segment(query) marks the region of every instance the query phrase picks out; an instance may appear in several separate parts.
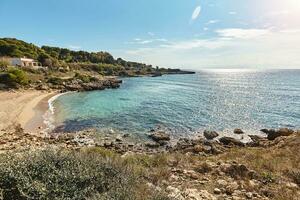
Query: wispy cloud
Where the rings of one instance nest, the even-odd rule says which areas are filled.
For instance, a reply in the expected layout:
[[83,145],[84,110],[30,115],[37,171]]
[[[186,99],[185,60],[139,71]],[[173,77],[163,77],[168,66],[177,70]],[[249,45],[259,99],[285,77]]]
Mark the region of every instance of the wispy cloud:
[[167,44],[165,44],[161,45],[161,47],[169,49],[182,50],[186,50],[198,48],[213,49],[222,48],[225,44],[226,41],[221,38],[221,39],[214,40],[208,39],[207,40],[201,39],[196,39],[184,41],[179,41]]
[[168,40],[164,38],[147,39],[144,40],[140,38],[136,38],[132,41],[134,42],[127,42],[127,44],[148,44],[158,42],[167,42]]
[[209,20],[206,24],[206,25],[219,23],[221,21],[219,20]]
[[238,13],[234,11],[230,11],[230,12],[227,13],[231,15],[236,15]]
[[233,38],[237,38],[244,39],[254,38],[265,35],[271,32],[270,31],[269,29],[245,29],[237,28],[233,28],[231,29],[225,29],[217,30],[216,33],[223,37]]
[[191,21],[193,21],[197,19],[200,15],[201,11],[201,6],[197,6],[194,10],[191,17]]
[[216,31],[217,35],[208,39],[171,40],[164,44],[159,44],[146,48],[145,47],[133,49],[126,51],[124,57],[128,59],[138,58],[141,62],[150,62],[156,65],[171,67],[196,68],[203,67],[287,67],[293,68],[300,66],[300,62],[298,58],[300,47],[299,48],[300,38],[299,29],[287,29],[283,30],[267,29],[240,29],[232,28],[230,29],[222,29]]
[[151,32],[148,32],[148,35],[153,36],[155,36],[155,33]]

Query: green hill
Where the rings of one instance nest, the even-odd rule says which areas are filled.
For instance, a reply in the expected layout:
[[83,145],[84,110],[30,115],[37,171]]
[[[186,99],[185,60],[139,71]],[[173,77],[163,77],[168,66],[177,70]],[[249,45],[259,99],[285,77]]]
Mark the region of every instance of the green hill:
[[100,51],[100,52],[74,51],[64,48],[45,46],[39,47],[33,44],[12,38],[2,38],[0,41],[0,56],[17,57],[24,57],[32,58],[37,60],[43,64],[43,66],[47,66],[52,68],[56,68],[68,66],[72,66],[75,64],[81,64],[85,67],[90,64],[91,69],[95,68],[94,64],[100,64],[105,66],[105,68],[119,69],[120,71],[125,70],[135,70],[151,72],[154,70],[151,65],[147,65],[142,63],[133,62],[129,62],[124,60],[120,58],[116,59],[109,53]]

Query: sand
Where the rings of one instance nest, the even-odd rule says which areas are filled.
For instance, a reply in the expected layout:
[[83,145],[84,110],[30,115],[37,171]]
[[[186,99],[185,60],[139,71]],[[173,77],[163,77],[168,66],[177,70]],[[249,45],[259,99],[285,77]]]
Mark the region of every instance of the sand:
[[56,92],[46,92],[31,90],[27,91],[7,92],[0,92],[0,130],[11,128],[10,127],[15,124],[19,124],[28,132],[37,132],[42,130],[45,126],[43,116],[48,109],[48,99],[57,94]]

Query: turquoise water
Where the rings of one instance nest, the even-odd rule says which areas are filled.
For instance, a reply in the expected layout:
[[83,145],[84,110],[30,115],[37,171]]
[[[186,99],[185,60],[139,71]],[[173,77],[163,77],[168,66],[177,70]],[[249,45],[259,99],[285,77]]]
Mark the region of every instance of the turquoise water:
[[159,125],[166,127],[174,136],[185,136],[204,129],[211,129],[219,131],[233,130],[235,128],[241,128],[250,132],[265,128],[276,128],[281,127],[300,128],[300,70],[280,70],[258,71],[234,70],[205,70],[192,75],[173,75],[157,77],[125,78],[123,84],[119,89],[68,94],[58,97],[54,103],[55,111],[55,124],[60,127],[56,130],[71,131],[88,128],[107,129],[142,136],[151,129]]

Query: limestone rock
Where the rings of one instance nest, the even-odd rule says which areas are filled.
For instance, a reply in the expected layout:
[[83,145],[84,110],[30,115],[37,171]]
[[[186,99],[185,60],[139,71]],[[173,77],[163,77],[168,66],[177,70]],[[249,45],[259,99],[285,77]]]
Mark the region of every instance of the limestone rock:
[[294,132],[293,130],[286,128],[280,128],[279,130],[271,129],[261,129],[261,131],[267,134],[267,138],[270,140],[274,140],[279,137],[292,135]]
[[175,200],[185,200],[185,199],[181,193],[181,191],[179,189],[172,186],[168,186],[166,189],[166,190],[169,194],[168,197]]
[[217,198],[213,195],[209,193],[209,192],[205,190],[201,190],[199,191],[196,189],[188,189],[184,192],[185,194],[186,200],[217,200]]
[[237,134],[243,134],[245,132],[241,129],[237,128],[235,130],[234,128],[234,133]]
[[162,131],[157,131],[159,132],[155,132],[149,135],[150,138],[157,142],[164,141],[169,141],[170,139],[170,135]]
[[244,143],[243,143],[240,141],[234,138],[230,137],[223,137],[219,139],[220,142],[225,145],[230,145],[230,144],[238,146],[245,146]]
[[220,135],[216,132],[214,131],[210,131],[206,130],[203,132],[204,137],[209,140],[211,140],[219,136]]

